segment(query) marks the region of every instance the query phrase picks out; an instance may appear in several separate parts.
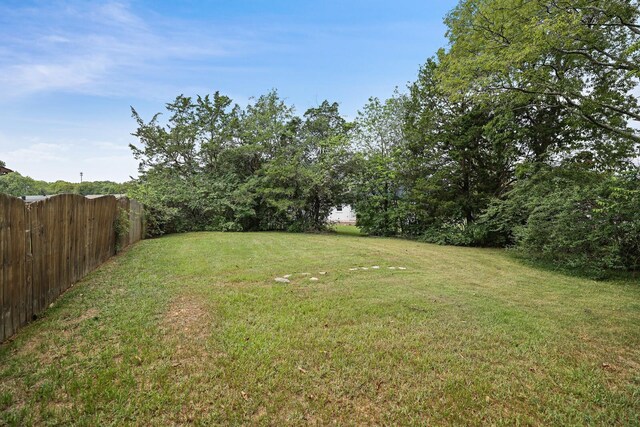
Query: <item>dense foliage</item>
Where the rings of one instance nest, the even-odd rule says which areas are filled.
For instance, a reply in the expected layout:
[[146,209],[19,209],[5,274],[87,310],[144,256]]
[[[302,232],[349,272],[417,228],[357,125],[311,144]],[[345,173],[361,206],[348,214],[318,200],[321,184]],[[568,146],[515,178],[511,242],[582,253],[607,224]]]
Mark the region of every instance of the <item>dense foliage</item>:
[[157,232],[196,230],[314,230],[323,228],[331,205],[351,202],[356,208],[359,226],[368,234],[417,238],[436,243],[475,246],[515,247],[528,256],[600,273],[609,269],[640,270],[640,173],[638,168],[640,107],[637,96],[640,73],[640,8],[637,0],[462,0],[445,19],[449,46],[427,60],[406,94],[396,93],[388,100],[370,99],[353,123],[347,123],[338,113],[338,105],[325,102],[299,117],[273,91],[242,109],[220,94],[196,99],[181,96],[166,107],[170,115],[165,126],[160,125],[157,116],[146,124],[134,110],[140,143],[132,149],[141,163],[141,176],[134,194],[156,212]]
[[381,196],[371,189],[372,172],[359,181],[357,207],[359,224],[370,234],[407,236],[443,244],[514,247],[531,257],[599,274],[610,269],[640,270],[640,175],[638,164],[639,133],[632,121],[640,119],[637,95],[640,61],[640,11],[637,1],[462,0],[446,19],[450,47],[427,61],[403,101],[379,120],[380,111],[367,106],[358,121],[368,130],[371,122],[401,123],[383,128],[395,130],[391,155],[383,164],[371,153],[365,155],[364,170],[375,171],[376,176],[391,178],[384,208],[371,204]]
[[505,198],[494,200],[478,223],[480,239],[502,245],[515,245],[529,256],[600,274],[606,270],[619,269],[640,270],[640,175],[638,170],[617,174],[598,172],[579,166],[561,168],[544,167],[540,170],[521,177]]
[[403,123],[406,101],[406,96],[396,93],[393,97],[383,102],[376,98],[371,98],[357,117],[351,139],[353,148],[358,154],[358,164],[353,191],[359,226],[367,233],[374,235],[396,235],[403,225],[403,216],[401,212],[400,204],[402,190],[397,172],[399,168],[398,161],[398,154],[403,138]]
[[159,114],[147,123],[133,110],[138,126],[136,133],[140,143],[131,147],[135,156],[140,162],[140,180],[132,195],[147,205],[153,213],[151,232],[156,234],[198,230],[279,230],[302,231],[323,229],[331,207],[346,200],[353,161],[347,136],[351,127],[339,113],[338,104],[325,101],[316,108],[310,108],[300,118],[273,91],[258,98],[244,109],[232,104],[231,99],[216,92],[213,96],[192,98],[180,96],[167,106],[169,117],[165,125],[159,123]]

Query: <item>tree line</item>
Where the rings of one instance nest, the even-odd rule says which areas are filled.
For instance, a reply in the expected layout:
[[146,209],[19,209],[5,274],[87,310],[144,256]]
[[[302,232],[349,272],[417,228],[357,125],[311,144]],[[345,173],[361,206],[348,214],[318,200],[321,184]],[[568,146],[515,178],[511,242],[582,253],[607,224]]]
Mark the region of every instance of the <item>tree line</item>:
[[[123,184],[110,181],[87,181],[80,183],[76,183],[60,180],[52,182],[37,180],[30,177],[21,175],[19,172],[11,172],[4,175],[0,175],[0,193],[8,194],[16,197],[29,196],[46,196],[66,193],[70,193],[83,195],[106,194],[127,194],[128,184]],[[0,161],[0,166],[4,165],[4,162]]]
[[132,153],[140,162],[140,178],[131,192],[153,210],[150,229],[157,233],[196,230],[277,230],[302,231],[323,229],[330,207],[348,202],[355,206],[359,226],[368,234],[414,238],[437,243],[474,246],[513,247],[530,256],[585,270],[638,270],[640,266],[640,177],[638,161],[640,111],[637,94],[640,71],[640,8],[637,0],[462,0],[445,18],[449,44],[421,66],[416,81],[387,100],[371,98],[353,121],[344,120],[337,103],[326,101],[299,116],[273,90],[242,108],[221,93],[195,98],[180,96],[166,106],[168,119],[156,115],[147,123],[132,109],[138,127]]

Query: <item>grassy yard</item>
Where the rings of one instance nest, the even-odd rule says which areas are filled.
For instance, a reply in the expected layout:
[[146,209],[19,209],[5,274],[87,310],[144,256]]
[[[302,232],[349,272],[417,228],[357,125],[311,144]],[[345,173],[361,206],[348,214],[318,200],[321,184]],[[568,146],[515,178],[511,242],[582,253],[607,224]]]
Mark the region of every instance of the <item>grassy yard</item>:
[[[195,233],[144,241],[112,260],[67,292],[42,318],[21,331],[13,341],[0,347],[0,424],[163,425],[190,423],[279,425],[286,424],[455,424],[638,425],[640,417],[640,284],[632,283],[597,282],[551,273],[520,264],[501,251],[436,246],[407,241],[339,235]],[[276,283],[274,279],[289,274],[291,283]]]

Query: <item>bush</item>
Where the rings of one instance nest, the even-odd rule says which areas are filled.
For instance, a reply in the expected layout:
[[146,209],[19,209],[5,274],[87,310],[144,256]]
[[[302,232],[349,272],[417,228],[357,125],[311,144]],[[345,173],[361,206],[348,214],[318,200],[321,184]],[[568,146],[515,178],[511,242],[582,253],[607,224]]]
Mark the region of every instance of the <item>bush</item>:
[[174,220],[176,216],[170,209],[162,207],[145,205],[145,237],[148,238],[159,237],[166,233],[169,233],[175,230]]
[[114,223],[115,243],[115,249],[116,253],[120,252],[123,248],[123,242],[127,237],[130,227],[129,214],[126,209],[119,207],[116,218],[114,219]]
[[548,261],[560,266],[579,269],[602,277],[608,270],[637,271],[640,267],[640,181],[637,171],[620,175],[603,174],[591,171],[570,169],[566,168],[545,170],[518,182],[505,200],[495,201],[486,212],[481,221],[495,236],[495,240],[510,243],[529,257]]
[[439,244],[461,246],[495,246],[492,241],[492,235],[491,231],[487,225],[482,223],[471,223],[464,220],[459,222],[443,224],[438,227],[432,227],[428,228],[421,237],[422,241]]
[[359,201],[355,206],[357,214],[357,221],[356,225],[360,228],[363,233],[374,236],[396,236],[399,232],[398,221],[397,216],[398,212],[392,201],[385,201],[383,197],[370,196],[368,200],[364,201]]

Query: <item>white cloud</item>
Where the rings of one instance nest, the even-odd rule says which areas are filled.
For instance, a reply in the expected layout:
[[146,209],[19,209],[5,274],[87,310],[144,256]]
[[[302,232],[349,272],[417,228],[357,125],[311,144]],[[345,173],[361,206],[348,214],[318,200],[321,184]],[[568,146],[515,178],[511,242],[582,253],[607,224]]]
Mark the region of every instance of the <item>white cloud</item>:
[[107,72],[109,66],[104,58],[94,57],[96,58],[77,58],[59,63],[50,62],[13,65],[0,70],[0,87],[4,87],[5,95],[15,95],[45,90],[66,89],[72,88],[81,91],[86,89]]
[[[231,55],[252,44],[247,40],[242,41],[246,34],[234,38],[229,28],[216,34],[210,27],[204,29],[194,24],[157,20],[149,22],[133,13],[128,4],[120,2],[110,2],[98,5],[92,3],[84,4],[67,2],[63,8],[57,4],[39,9],[0,9],[0,93],[13,97],[46,91],[61,91],[97,95],[128,95],[141,89],[146,76],[157,71],[157,67],[165,61],[209,59]],[[24,28],[19,35],[11,30],[18,27]]]
[[97,21],[105,22],[140,29],[146,29],[147,27],[143,20],[134,15],[129,9],[129,6],[121,2],[109,2],[98,6],[94,13]]
[[70,146],[66,144],[60,144],[36,142],[34,143],[24,143],[23,147],[3,153],[4,161],[9,165],[22,164],[26,163],[35,164],[56,161],[60,161],[65,159],[65,152],[69,152]]
[[72,40],[68,38],[59,35],[53,34],[45,36],[41,39],[42,44],[43,43],[70,43]]
[[[131,175],[136,176],[137,162],[128,151],[127,143],[97,142],[89,144],[89,149],[82,153],[82,148],[87,146],[87,140],[78,140],[61,143],[45,143],[36,141],[33,138],[19,142],[20,148],[9,150],[2,149],[0,159],[4,160],[9,168],[35,179],[50,181],[63,180],[74,182],[79,181],[79,173],[83,172],[85,181],[108,180],[122,182],[129,180]],[[6,138],[0,135],[0,147],[6,146]]]

